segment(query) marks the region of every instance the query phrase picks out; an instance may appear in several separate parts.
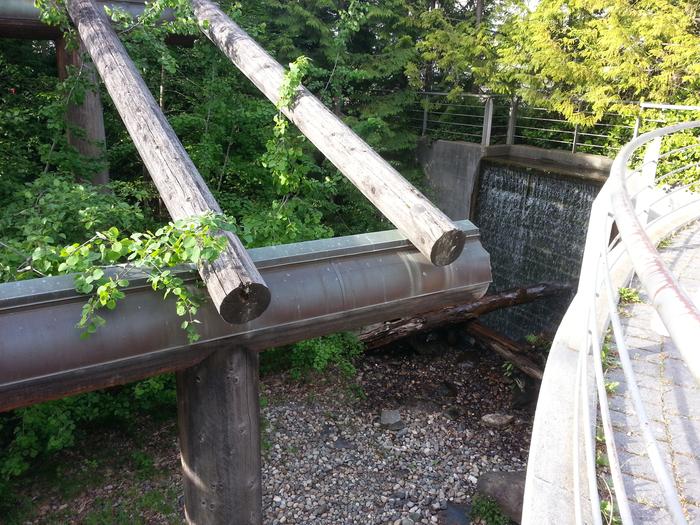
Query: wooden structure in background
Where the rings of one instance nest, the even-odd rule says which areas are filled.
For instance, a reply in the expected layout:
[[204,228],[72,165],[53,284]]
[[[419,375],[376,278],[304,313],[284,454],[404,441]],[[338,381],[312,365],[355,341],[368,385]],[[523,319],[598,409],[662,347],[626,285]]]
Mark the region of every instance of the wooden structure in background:
[[[61,38],[55,41],[58,72],[60,80],[66,80],[68,73],[67,68],[71,66],[79,70],[81,75],[91,87],[85,91],[83,100],[81,104],[72,104],[68,107],[66,119],[70,128],[77,128],[83,131],[84,136],[77,135],[70,129],[68,131],[68,141],[83,156],[95,159],[103,159],[105,163],[105,142],[106,142],[102,102],[100,96],[97,75],[91,62],[85,62],[82,57],[86,51],[82,44],[78,50],[67,50],[65,44],[65,40]],[[92,184],[105,184],[109,182],[109,172],[106,166],[95,173],[92,178]]]

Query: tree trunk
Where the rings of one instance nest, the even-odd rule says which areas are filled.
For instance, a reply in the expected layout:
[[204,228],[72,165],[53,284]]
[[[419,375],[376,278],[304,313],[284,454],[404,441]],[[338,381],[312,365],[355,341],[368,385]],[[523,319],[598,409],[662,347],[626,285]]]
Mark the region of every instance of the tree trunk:
[[484,0],[476,0],[475,17],[476,15],[476,26],[478,27],[481,25],[483,17],[484,9]]
[[[101,9],[97,8],[93,0],[67,0],[66,4],[70,16],[139,152],[171,216],[176,220],[201,215],[210,211],[220,213],[221,209],[175,134]],[[222,232],[229,242],[217,261],[202,267],[200,272],[215,306],[223,318],[230,323],[244,323],[259,316],[269,305],[270,293],[254,264],[238,238],[230,232]]]
[[93,159],[101,159],[105,164],[100,170],[94,173],[91,180],[93,184],[105,184],[109,182],[109,173],[105,156],[105,145],[106,141],[102,106],[97,79],[97,75],[92,63],[83,61],[82,56],[86,51],[82,43],[78,50],[68,51],[65,46],[65,41],[62,37],[56,43],[57,62],[59,78],[64,81],[68,76],[67,67],[72,66],[80,70],[82,77],[86,79],[91,86],[86,91],[81,105],[70,104],[67,111],[67,121],[70,127],[77,128],[83,130],[84,136],[79,136],[68,129],[68,141],[82,156]]
[[407,336],[436,329],[448,325],[465,322],[492,311],[513,306],[527,303],[543,298],[569,292],[574,288],[572,284],[543,283],[525,287],[511,289],[497,294],[485,296],[478,300],[470,303],[445,307],[408,318],[404,318],[366,327],[359,333],[359,338],[365,345],[367,349],[378,348]]

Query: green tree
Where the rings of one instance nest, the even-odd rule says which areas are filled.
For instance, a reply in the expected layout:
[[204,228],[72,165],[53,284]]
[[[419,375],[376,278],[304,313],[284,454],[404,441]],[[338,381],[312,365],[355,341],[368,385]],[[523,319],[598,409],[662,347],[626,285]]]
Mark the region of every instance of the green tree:
[[505,80],[525,101],[557,110],[573,123],[589,124],[600,120],[606,110],[635,111],[629,101],[642,100],[673,103],[698,103],[700,83],[700,33],[698,25],[698,3],[687,0],[543,0],[531,11],[517,4],[512,7],[515,21],[508,26],[509,30],[495,41],[500,73],[491,84],[497,91]]

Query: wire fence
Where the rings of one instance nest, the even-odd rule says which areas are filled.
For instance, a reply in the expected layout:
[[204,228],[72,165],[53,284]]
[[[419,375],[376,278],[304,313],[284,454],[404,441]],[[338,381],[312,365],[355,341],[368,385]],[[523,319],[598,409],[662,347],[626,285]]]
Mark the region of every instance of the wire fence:
[[422,136],[428,136],[434,139],[457,140],[486,145],[509,144],[520,144],[552,149],[561,149],[573,152],[590,153],[612,157],[625,144],[637,136],[640,132],[653,130],[675,121],[667,116],[671,112],[692,110],[700,112],[700,107],[641,103],[639,117],[613,112],[606,112],[600,121],[590,126],[574,125],[558,113],[546,108],[521,104],[507,96],[491,95],[463,94],[453,97],[441,92],[422,92],[418,102],[410,107],[408,114],[409,126]]

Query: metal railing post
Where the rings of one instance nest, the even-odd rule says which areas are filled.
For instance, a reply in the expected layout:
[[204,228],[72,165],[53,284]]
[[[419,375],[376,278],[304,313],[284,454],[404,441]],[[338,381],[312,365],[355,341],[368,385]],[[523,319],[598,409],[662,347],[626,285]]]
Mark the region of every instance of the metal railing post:
[[575,124],[572,147],[571,153],[576,153],[578,142],[579,128],[579,124]]
[[427,94],[423,100],[423,116],[421,136],[425,136],[427,132],[428,128],[428,122],[429,112],[428,108],[429,100]]
[[638,137],[641,123],[641,117],[642,116],[638,115],[635,120],[635,123],[633,133],[633,139],[635,139]]
[[634,201],[635,210],[643,226],[647,224],[649,212],[649,207],[653,201],[653,189],[656,176],[657,168],[659,161],[663,137],[657,137],[647,144],[642,163],[641,172],[638,178],[639,193]]
[[482,146],[486,146],[490,145],[491,134],[493,115],[493,98],[489,96],[486,99],[484,108],[484,112],[482,134]]
[[515,138],[517,122],[518,101],[517,97],[513,97],[510,105],[508,125],[507,129],[506,142],[507,145],[513,145],[515,142]]

